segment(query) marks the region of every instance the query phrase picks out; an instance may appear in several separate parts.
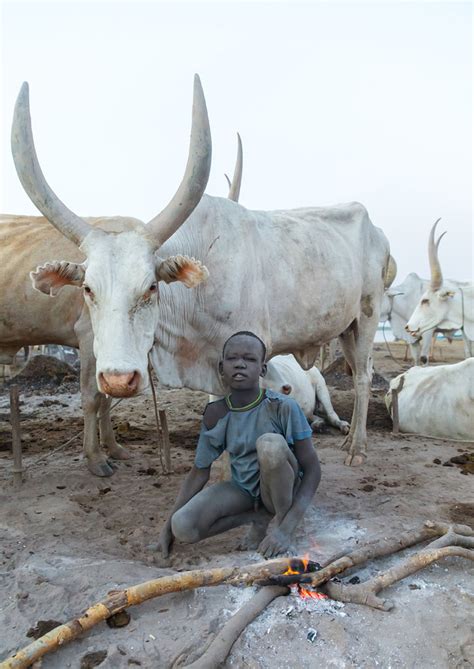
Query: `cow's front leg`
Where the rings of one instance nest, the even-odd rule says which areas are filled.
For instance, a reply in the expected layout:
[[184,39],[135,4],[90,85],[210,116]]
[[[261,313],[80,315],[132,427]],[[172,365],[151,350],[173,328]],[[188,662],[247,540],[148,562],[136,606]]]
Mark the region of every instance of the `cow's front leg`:
[[355,466],[359,466],[364,463],[367,457],[367,432],[366,425],[371,378],[370,373],[358,372],[354,379],[355,401],[350,430],[343,444],[344,449],[348,451],[345,461],[345,465]]
[[367,430],[366,426],[370,388],[372,376],[371,352],[378,321],[378,314],[374,310],[369,318],[362,313],[359,322],[340,336],[340,341],[344,355],[352,370],[355,395],[353,411],[349,433],[342,446],[348,451],[345,461],[345,465],[359,466],[365,462],[367,455]]
[[100,409],[102,395],[98,390],[95,377],[95,359],[92,353],[87,346],[81,346],[80,350],[81,368],[80,383],[81,381],[81,394],[84,417],[84,431],[83,446],[88,468],[94,475],[102,477],[110,476],[115,472],[101,448],[98,436],[98,420],[97,415]]
[[116,441],[110,414],[110,410],[112,402],[112,398],[109,398],[102,394],[100,400],[99,423],[100,443],[106,450],[110,457],[116,460],[128,460],[130,457],[130,453]]
[[83,449],[87,462],[88,469],[95,475],[100,477],[111,476],[115,471],[101,449],[98,436],[98,419],[97,415],[100,409],[102,395],[98,389],[95,376],[96,368],[95,358],[93,352],[93,335],[88,312],[85,307],[74,327],[79,344],[80,358],[80,383],[82,406],[84,417],[84,428]]

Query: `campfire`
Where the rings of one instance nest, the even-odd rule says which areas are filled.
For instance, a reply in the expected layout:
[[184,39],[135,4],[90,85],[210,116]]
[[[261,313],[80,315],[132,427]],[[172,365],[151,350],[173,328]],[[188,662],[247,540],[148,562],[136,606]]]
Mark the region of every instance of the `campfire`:
[[[283,576],[291,576],[300,575],[308,573],[309,574],[321,569],[321,565],[316,562],[310,561],[308,556],[306,554],[299,562],[299,564],[295,566],[301,566],[303,570],[294,569],[290,560],[287,570],[283,574]],[[328,596],[323,593],[316,590],[311,590],[306,588],[299,582],[290,584],[291,591],[303,599],[319,600],[328,599]],[[310,565],[312,569],[308,569]]]
[[[390,611],[395,603],[378,595],[380,591],[443,558],[456,556],[474,561],[474,530],[469,526],[428,521],[422,526],[391,537],[382,537],[359,545],[351,551],[329,559],[324,566],[307,558],[277,559],[246,565],[242,567],[232,566],[209,569],[198,569],[164,576],[120,590],[111,591],[105,599],[91,606],[79,616],[57,627],[0,663],[0,669],[26,669],[47,653],[78,637],[97,624],[112,617],[130,607],[162,595],[226,583],[233,586],[254,585],[261,586],[253,598],[234,615],[204,650],[187,650],[179,656],[173,666],[185,666],[189,669],[206,669],[223,665],[235,641],[245,628],[277,597],[288,595],[289,590],[304,600],[331,600],[368,606],[383,611]],[[422,543],[426,546],[401,559],[393,566],[364,582],[355,577],[344,582],[334,577],[376,558],[385,557]],[[317,631],[310,628],[307,639],[312,642],[316,639]],[[317,591],[318,586],[322,586],[327,594]],[[200,658],[194,660],[192,654]]]

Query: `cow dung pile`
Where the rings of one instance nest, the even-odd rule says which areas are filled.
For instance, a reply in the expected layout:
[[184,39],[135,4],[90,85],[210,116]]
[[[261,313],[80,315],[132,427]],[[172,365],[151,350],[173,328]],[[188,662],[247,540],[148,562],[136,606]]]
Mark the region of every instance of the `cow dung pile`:
[[[346,372],[346,363],[344,357],[337,357],[322,373],[327,385],[338,390],[353,390],[353,382],[352,377]],[[388,391],[389,383],[387,379],[374,371],[371,385],[372,389]]]
[[79,375],[77,371],[68,364],[54,357],[41,355],[36,355],[31,358],[20,372],[9,380],[5,385],[10,386],[15,384],[19,386],[20,390],[29,391],[53,389],[57,389],[60,385],[66,384],[74,386],[74,390],[78,390],[79,379]]

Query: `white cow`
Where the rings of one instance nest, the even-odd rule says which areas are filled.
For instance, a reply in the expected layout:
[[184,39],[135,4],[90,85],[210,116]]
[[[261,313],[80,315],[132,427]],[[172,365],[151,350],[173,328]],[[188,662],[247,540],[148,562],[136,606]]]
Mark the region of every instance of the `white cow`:
[[403,384],[398,396],[400,431],[405,432],[423,434],[430,436],[452,439],[474,440],[474,358],[469,358],[459,363],[429,367],[414,367],[392,380],[385,400],[388,411],[392,416],[392,391]]
[[[223,342],[238,329],[252,329],[267,342],[269,356],[292,352],[305,369],[312,366],[320,346],[338,335],[346,358],[352,369],[356,395],[350,432],[346,440],[347,464],[360,464],[366,458],[366,421],[371,375],[369,359],[379,318],[382,295],[390,280],[389,244],[382,231],[373,226],[364,207],[358,203],[280,211],[251,211],[232,201],[203,195],[210,164],[210,136],[203,93],[196,81],[190,157],[183,182],[169,206],[146,226],[132,218],[114,222],[119,232],[108,234],[73,214],[52,192],[41,173],[34,148],[29,117],[27,88],[22,90],[17,104],[13,132],[13,152],[19,177],[32,200],[66,238],[61,252],[57,234],[42,223],[42,237],[24,235],[24,244],[5,252],[9,258],[16,249],[18,262],[44,263],[33,275],[35,287],[47,294],[60,292],[48,311],[21,287],[8,295],[15,307],[7,320],[21,339],[29,337],[29,328],[45,327],[44,340],[73,345],[58,339],[75,339],[87,360],[85,377],[91,379],[95,356],[97,363],[96,379],[99,386],[107,394],[119,396],[137,394],[147,385],[146,357],[154,341],[152,359],[160,381],[172,387],[188,387],[219,395],[224,391],[216,368]],[[106,461],[90,429],[85,436],[89,465],[94,473],[110,474]],[[191,297],[181,284],[194,285],[208,276],[204,267],[182,253],[200,258],[209,267],[213,280],[199,286]],[[89,397],[98,411],[101,396],[89,383]],[[27,315],[27,307],[41,310],[43,323]],[[56,241],[54,257],[66,259],[44,264]],[[21,302],[26,326],[17,329]],[[175,285],[160,284],[159,303],[157,280],[176,281]],[[11,267],[6,279],[12,280],[19,267]],[[159,246],[162,257],[171,256],[165,262],[154,254]],[[70,285],[83,289],[63,294]],[[77,258],[70,262],[70,249],[75,248]]]
[[446,331],[439,328],[427,330],[418,338],[411,336],[405,329],[407,322],[423,294],[429,287],[431,281],[420,278],[417,273],[410,273],[401,284],[394,286],[385,292],[382,305],[380,320],[390,322],[392,332],[395,338],[404,341],[409,344],[412,357],[415,365],[427,364],[429,357],[432,340],[435,332],[442,332],[449,338],[455,331]]
[[461,330],[464,342],[465,352],[465,357],[472,356],[472,344],[474,340],[474,284],[466,282],[443,281],[442,273],[438,255],[439,244],[445,233],[441,235],[435,244],[435,231],[440,219],[438,219],[433,226],[430,233],[428,250],[430,263],[431,279],[428,289],[424,292],[408,322],[405,329],[412,336],[419,337],[429,330],[436,328],[444,330]]
[[[85,417],[84,446],[90,470],[97,475],[110,475],[113,471],[101,450],[97,436],[97,412],[101,414],[100,426],[101,440],[114,458],[128,457],[116,443],[106,409],[109,403],[100,392],[119,397],[136,395],[148,387],[148,353],[154,342],[159,300],[159,284],[177,281],[190,288],[207,278],[207,270],[200,262],[179,253],[167,258],[161,254],[161,246],[178,228],[199,202],[205,189],[211,165],[211,139],[206,107],[200,81],[196,76],[194,86],[193,119],[188,161],[183,179],[175,195],[165,209],[146,225],[136,219],[119,218],[87,220],[79,217],[69,210],[53,192],[44,178],[37,158],[32,135],[27,84],[23,85],[16,103],[12,131],[12,151],[19,178],[28,195],[48,220],[37,217],[3,216],[0,227],[0,363],[10,364],[17,350],[23,345],[53,343],[81,348],[81,385]],[[31,275],[34,291],[27,274],[36,268]],[[55,300],[48,297],[60,293]]]
[[409,344],[412,357],[415,365],[424,364],[428,361],[433,334],[433,330],[428,331],[422,335],[421,339],[413,337],[406,332],[405,327],[408,320],[429,282],[420,278],[417,273],[410,273],[401,284],[392,287],[385,292],[382,305],[380,320],[390,322],[392,332],[395,338],[404,341]]
[[[261,381],[261,386],[277,392],[291,396],[297,401],[314,430],[322,430],[325,424],[325,420],[345,434],[349,433],[350,426],[348,422],[341,420],[334,410],[325,381],[320,371],[314,366],[308,370],[303,370],[296,360],[293,355],[278,355],[267,362],[267,372]],[[323,413],[324,417],[318,414]]]

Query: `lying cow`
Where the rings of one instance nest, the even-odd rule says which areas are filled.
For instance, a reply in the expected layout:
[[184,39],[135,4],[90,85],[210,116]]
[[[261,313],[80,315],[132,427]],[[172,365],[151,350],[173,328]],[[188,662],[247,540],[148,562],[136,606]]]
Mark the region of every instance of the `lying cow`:
[[392,391],[402,385],[398,394],[399,422],[401,431],[451,439],[470,440],[474,438],[474,358],[469,358],[459,363],[432,367],[414,367],[392,380],[385,401],[388,411],[392,416]]
[[293,355],[279,355],[271,359],[267,364],[267,373],[261,382],[262,387],[284,394],[289,395],[297,401],[311,425],[313,430],[320,431],[324,428],[326,422],[340,430],[344,435],[349,432],[350,424],[346,421],[340,419],[333,408],[328,390],[324,379],[320,371],[314,366],[307,371],[303,370],[296,360]]

